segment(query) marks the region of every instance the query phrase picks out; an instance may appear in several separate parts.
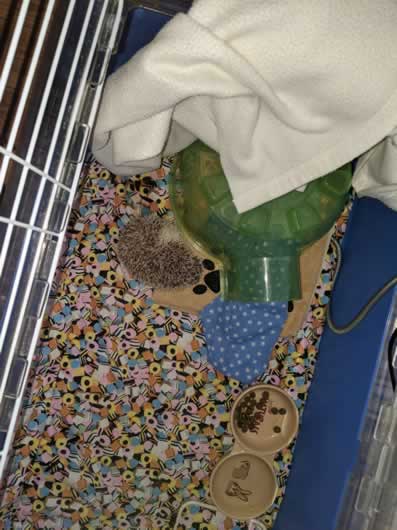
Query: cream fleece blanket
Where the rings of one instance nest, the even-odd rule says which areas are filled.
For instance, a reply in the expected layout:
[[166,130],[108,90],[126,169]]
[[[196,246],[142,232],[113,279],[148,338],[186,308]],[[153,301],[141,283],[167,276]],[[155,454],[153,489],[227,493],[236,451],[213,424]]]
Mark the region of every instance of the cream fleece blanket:
[[155,39],[108,79],[93,138],[93,150],[99,161],[113,171],[123,174],[132,174],[159,166],[161,155],[177,152],[198,138],[218,151],[238,210],[243,212],[297,188],[353,159],[383,140],[397,124],[397,1],[391,0],[196,0],[188,14],[179,14],[165,26]]
[[369,196],[380,200],[392,209],[397,210],[397,127],[381,142],[362,156],[359,161],[354,176],[354,184],[360,196]]

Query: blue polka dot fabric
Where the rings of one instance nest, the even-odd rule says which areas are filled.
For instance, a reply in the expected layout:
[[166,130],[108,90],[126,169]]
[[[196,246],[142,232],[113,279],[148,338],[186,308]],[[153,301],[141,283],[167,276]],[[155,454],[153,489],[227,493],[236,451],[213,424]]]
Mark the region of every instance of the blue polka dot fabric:
[[288,316],[287,303],[276,302],[262,303],[247,303],[228,301],[217,298],[204,309],[200,314],[207,342],[208,359],[220,372],[246,384],[253,382],[263,372],[271,354],[274,345],[278,338]]

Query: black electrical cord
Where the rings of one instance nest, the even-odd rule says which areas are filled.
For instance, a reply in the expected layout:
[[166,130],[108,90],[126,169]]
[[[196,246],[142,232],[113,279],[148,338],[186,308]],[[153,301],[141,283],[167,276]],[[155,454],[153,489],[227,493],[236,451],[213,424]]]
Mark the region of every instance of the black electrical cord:
[[[370,311],[390,289],[397,285],[397,276],[395,276],[390,280],[380,289],[373,295],[358,313],[346,326],[338,326],[333,322],[332,314],[331,301],[329,302],[327,314],[327,324],[334,333],[339,334],[344,334],[349,332],[357,326],[367,315]],[[342,263],[342,254],[340,246],[336,240],[332,239],[331,244],[334,248],[337,261],[334,283],[335,287]]]
[[[346,326],[336,326],[332,318],[331,301],[329,302],[327,314],[327,323],[330,329],[335,333],[341,335],[349,332],[353,329],[366,317],[369,312],[391,288],[397,285],[397,276],[395,276],[373,295],[354,318]],[[388,367],[393,391],[395,391],[397,386],[396,375],[395,369],[393,363],[394,352],[397,346],[397,327],[392,333],[388,345]],[[338,242],[332,239],[331,243],[335,251],[337,262],[334,283],[335,286],[342,263],[342,255],[340,246]]]
[[388,364],[391,382],[393,390],[394,392],[396,389],[396,375],[393,363],[394,352],[397,346],[397,327],[392,333],[388,345]]

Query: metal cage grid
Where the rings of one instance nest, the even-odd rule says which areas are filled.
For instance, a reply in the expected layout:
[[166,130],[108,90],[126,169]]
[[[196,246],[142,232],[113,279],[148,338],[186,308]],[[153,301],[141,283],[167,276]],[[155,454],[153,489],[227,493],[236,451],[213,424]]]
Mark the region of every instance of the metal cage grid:
[[0,200],[0,479],[4,476],[8,455],[18,421],[21,405],[42,319],[63,241],[70,211],[75,196],[91,130],[94,123],[111,54],[116,44],[123,13],[123,0],[9,0],[0,11]]

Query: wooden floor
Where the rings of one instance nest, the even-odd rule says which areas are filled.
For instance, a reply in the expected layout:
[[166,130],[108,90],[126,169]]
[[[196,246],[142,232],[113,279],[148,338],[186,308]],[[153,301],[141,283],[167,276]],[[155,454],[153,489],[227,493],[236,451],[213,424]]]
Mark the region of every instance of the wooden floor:
[[[17,52],[2,101],[0,103],[0,142],[3,146],[7,140],[7,136],[18,101],[19,91],[22,86],[30,59],[41,18],[43,10],[46,6],[48,0],[31,0]],[[2,70],[6,57],[9,45],[23,0],[0,0],[0,71]]]

